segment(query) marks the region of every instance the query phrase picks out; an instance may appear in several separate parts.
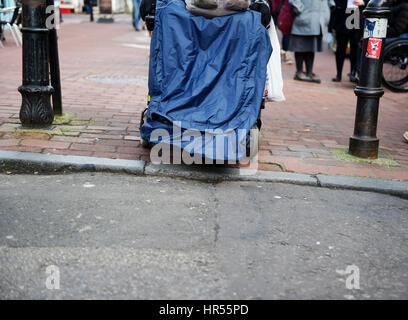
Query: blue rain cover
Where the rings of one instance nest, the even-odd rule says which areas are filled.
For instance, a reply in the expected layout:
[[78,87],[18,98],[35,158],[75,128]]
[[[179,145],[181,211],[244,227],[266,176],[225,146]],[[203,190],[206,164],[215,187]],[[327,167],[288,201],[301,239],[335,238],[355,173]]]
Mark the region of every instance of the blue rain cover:
[[[149,71],[149,91],[151,98],[147,115],[147,120],[141,128],[141,135],[143,139],[154,143],[163,142],[175,145],[192,154],[197,154],[217,160],[238,160],[245,156],[246,138],[257,118],[261,105],[266,79],[266,68],[272,49],[268,33],[261,23],[261,14],[252,10],[228,16],[209,19],[191,14],[186,8],[182,0],[164,0],[157,2],[155,26],[151,41]],[[154,131],[156,129],[165,129],[169,135],[163,134],[164,130]]]

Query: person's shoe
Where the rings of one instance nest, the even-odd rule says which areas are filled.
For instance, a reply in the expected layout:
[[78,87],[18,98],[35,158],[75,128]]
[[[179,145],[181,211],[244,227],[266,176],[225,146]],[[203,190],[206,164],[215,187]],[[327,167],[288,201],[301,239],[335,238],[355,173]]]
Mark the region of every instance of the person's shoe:
[[294,75],[294,80],[310,82],[312,82],[312,79],[310,77],[306,76],[307,75],[303,72],[296,72],[295,77]]
[[284,64],[291,65],[293,64],[293,60],[289,58],[287,59],[283,59],[282,61]]
[[286,64],[290,65],[293,64],[293,60],[290,57],[289,53],[286,51],[281,50],[281,58],[283,63]]
[[408,131],[406,131],[403,136],[406,141],[407,143],[408,141]]
[[356,84],[359,84],[360,78],[359,72],[356,72],[354,75],[356,82]]
[[311,73],[307,75],[306,76],[310,78],[312,82],[317,83],[321,83],[321,81],[317,76],[315,73]]
[[354,73],[349,73],[346,75],[348,75],[350,82],[357,83],[358,81],[358,80]]
[[331,79],[333,80],[331,81],[336,82],[341,82],[341,77],[337,76]]

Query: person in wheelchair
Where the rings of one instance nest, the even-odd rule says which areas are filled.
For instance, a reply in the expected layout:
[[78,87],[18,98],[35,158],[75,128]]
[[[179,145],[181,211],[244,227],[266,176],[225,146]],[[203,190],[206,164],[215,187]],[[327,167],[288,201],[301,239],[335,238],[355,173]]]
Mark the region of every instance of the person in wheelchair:
[[[400,38],[408,38],[408,2],[405,0],[390,0],[390,4],[391,14],[389,18],[388,26],[386,43],[389,43]],[[408,130],[403,135],[404,140],[408,143]]]
[[390,0],[390,8],[391,12],[388,23],[387,36],[387,43],[391,41],[401,37],[408,38],[408,2],[405,0]]
[[[225,2],[225,0],[221,0],[221,6],[219,0],[185,0],[187,7],[193,7],[196,13],[200,16],[200,3],[202,8],[208,10],[201,10],[201,15],[211,17],[230,15],[247,9],[249,4],[250,9],[261,13],[261,18],[262,24],[266,27],[268,26],[271,20],[271,13],[269,1],[263,0],[234,0]],[[157,0],[142,0],[140,7],[140,16],[144,22],[147,15],[155,10],[155,7]],[[212,15],[209,10],[213,9]]]
[[[222,161],[238,161],[247,156],[247,147],[253,127],[260,128],[260,113],[265,87],[267,66],[272,50],[267,28],[271,19],[269,5],[266,0],[257,0],[252,3],[248,0],[143,0],[140,7],[140,15],[150,29],[155,28],[151,38],[149,72],[149,98],[148,107],[142,114],[140,132],[142,141],[149,145],[163,143],[175,146],[190,154]],[[225,139],[218,149],[218,138]],[[151,21],[153,14],[155,20],[152,26]],[[168,136],[164,137],[163,132],[168,132]]]

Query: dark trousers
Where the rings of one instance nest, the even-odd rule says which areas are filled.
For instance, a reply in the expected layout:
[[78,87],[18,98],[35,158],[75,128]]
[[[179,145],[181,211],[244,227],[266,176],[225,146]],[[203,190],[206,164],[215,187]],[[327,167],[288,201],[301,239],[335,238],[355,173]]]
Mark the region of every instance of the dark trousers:
[[290,36],[291,35],[283,35],[282,40],[282,50],[287,51],[289,50]]
[[341,78],[344,63],[346,55],[347,46],[350,41],[350,66],[351,64],[350,72],[352,73],[356,72],[357,56],[359,48],[360,33],[357,31],[351,31],[347,33],[336,33],[337,48],[336,51],[336,60],[337,76]]
[[306,74],[309,75],[313,73],[313,66],[314,62],[315,54],[314,52],[295,52],[295,54],[296,68],[298,73],[303,72],[303,63],[305,63],[306,69]]

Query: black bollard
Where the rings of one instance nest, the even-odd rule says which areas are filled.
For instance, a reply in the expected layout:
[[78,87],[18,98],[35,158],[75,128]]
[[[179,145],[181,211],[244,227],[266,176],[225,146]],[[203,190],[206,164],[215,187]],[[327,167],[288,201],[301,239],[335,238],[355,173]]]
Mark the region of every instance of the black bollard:
[[48,30],[46,27],[46,0],[22,0],[22,22],[23,44],[23,79],[22,84],[18,89],[22,96],[22,103],[20,111],[20,120],[23,127],[36,128],[44,128],[48,127],[52,124],[54,117],[53,111],[50,102],[50,96],[54,90],[49,84],[49,73],[48,34]]
[[383,60],[383,53],[384,41],[386,37],[387,25],[387,18],[390,12],[385,0],[371,0],[363,12],[365,18],[363,44],[362,49],[362,59],[360,73],[360,80],[359,84],[354,91],[357,97],[357,104],[355,120],[354,133],[349,142],[349,154],[363,158],[374,159],[378,157],[379,141],[376,135],[377,129],[379,102],[384,93],[381,87],[381,80]]
[[[54,23],[50,25],[49,30],[48,38],[49,44],[49,62],[50,68],[51,84],[55,91],[52,94],[52,104],[54,115],[63,115],[62,104],[62,95],[61,90],[60,71],[59,62],[58,45],[58,41],[56,19],[55,15],[57,14],[54,7],[54,11],[47,11],[47,19],[50,19],[51,14],[54,14]],[[54,6],[54,0],[46,0],[47,7],[50,6]]]

